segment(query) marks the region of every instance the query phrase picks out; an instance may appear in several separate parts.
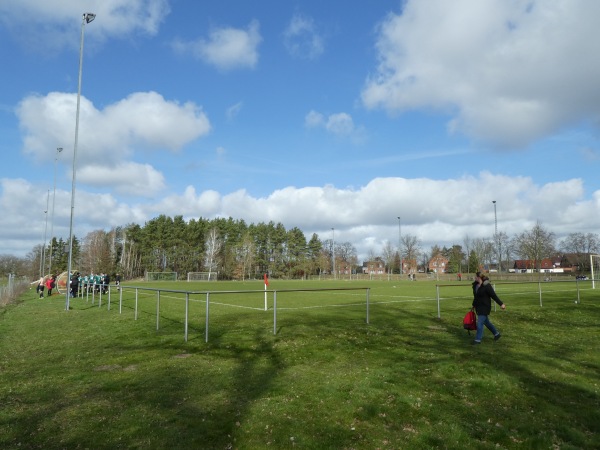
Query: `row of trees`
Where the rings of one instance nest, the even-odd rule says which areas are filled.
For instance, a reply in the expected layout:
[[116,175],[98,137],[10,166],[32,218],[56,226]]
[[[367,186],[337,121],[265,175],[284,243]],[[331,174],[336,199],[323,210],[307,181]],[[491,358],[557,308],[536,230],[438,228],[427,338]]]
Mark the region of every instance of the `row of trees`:
[[542,259],[563,257],[563,263],[567,262],[582,271],[588,272],[590,268],[589,254],[596,254],[600,253],[600,236],[595,233],[574,233],[570,234],[560,241],[557,241],[555,234],[549,231],[538,222],[533,228],[510,238],[504,233],[499,233],[491,239],[471,239],[467,237],[463,241],[464,246],[456,245],[438,251],[449,260],[450,271],[454,273],[466,271],[473,273],[481,267],[494,267],[505,272],[512,268],[516,259],[528,260],[533,262],[533,268],[539,270]]
[[[336,264],[340,267],[357,267],[356,249],[348,242],[335,243],[335,250],[331,240],[322,240],[314,233],[308,242],[303,232],[297,227],[288,230],[280,223],[271,222],[247,225],[243,220],[225,219],[193,219],[187,222],[180,215],[173,218],[162,215],[142,225],[133,224],[108,231],[98,230],[90,233],[81,241],[74,239],[73,266],[82,273],[120,273],[125,279],[143,277],[146,272],[177,272],[180,278],[184,278],[188,272],[219,272],[219,277],[227,279],[241,279],[261,277],[264,272],[276,277],[298,278],[310,274],[330,273],[332,265],[332,253],[336,254]],[[52,271],[56,273],[66,269],[68,258],[68,243],[55,239],[51,242],[53,258]],[[35,275],[42,251],[38,246],[29,254],[31,265],[29,272]],[[44,253],[50,254],[49,247]]]
[[[177,272],[182,279],[189,272],[219,272],[219,278],[238,279],[261,277],[264,272],[274,277],[296,278],[332,272],[334,259],[337,273],[361,272],[355,247],[349,242],[334,242],[330,239],[321,240],[315,233],[307,240],[303,232],[296,227],[287,230],[281,223],[246,224],[243,220],[225,219],[193,219],[187,222],[180,215],[173,218],[162,215],[141,226],[136,224],[113,228],[109,231],[99,230],[90,233],[81,240],[75,238],[73,244],[73,266],[82,273],[119,273],[126,279],[141,277],[147,272]],[[533,228],[511,238],[502,232],[490,239],[472,239],[465,237],[462,245],[447,247],[434,246],[424,252],[418,238],[411,235],[402,236],[401,251],[388,241],[384,243],[381,253],[371,250],[366,259],[384,261],[386,273],[399,273],[402,260],[403,272],[427,271],[430,258],[440,254],[448,259],[450,272],[474,272],[484,266],[495,266],[506,272],[517,258],[537,261],[563,253],[574,255],[583,270],[589,270],[589,253],[599,253],[600,239],[597,234],[572,233],[558,243],[554,235],[538,223]],[[34,278],[39,275],[43,267],[56,274],[66,270],[68,259],[68,242],[55,238],[47,249],[35,247],[25,259],[0,255],[0,273],[16,273]],[[52,261],[41,261],[41,255],[52,255]]]

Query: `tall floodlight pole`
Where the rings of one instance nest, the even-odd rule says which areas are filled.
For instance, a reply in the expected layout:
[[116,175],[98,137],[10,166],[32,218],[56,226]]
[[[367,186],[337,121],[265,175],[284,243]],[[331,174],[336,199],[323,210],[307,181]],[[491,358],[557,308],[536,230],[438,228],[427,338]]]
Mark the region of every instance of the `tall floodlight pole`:
[[54,217],[55,205],[56,180],[56,169],[58,156],[64,148],[60,147],[56,149],[56,153],[54,163],[54,177],[53,198],[51,218],[50,243],[49,265],[49,269],[48,271],[51,276],[52,274],[52,269],[53,247],[53,241],[54,237],[53,230]]
[[333,227],[331,228],[332,232],[332,264],[334,279],[336,278],[335,258],[335,244],[334,229]]
[[46,247],[47,230],[48,220],[49,198],[50,191],[48,188],[47,195],[47,201],[46,210],[44,211],[45,217],[45,222],[44,233],[42,251],[42,270],[41,268],[42,275],[40,276],[45,276],[45,263],[46,255],[45,251]]
[[495,200],[491,202],[493,202],[494,208],[495,229],[495,233],[494,236],[496,241],[497,253],[498,273],[500,273],[501,269],[501,259],[500,242],[498,234],[497,221],[497,217],[496,202]]
[[76,166],[78,141],[80,105],[82,78],[83,48],[84,44],[84,35],[85,23],[89,24],[95,19],[96,15],[93,13],[84,13],[82,17],[80,43],[78,89],[77,97],[74,148],[73,156],[72,179],[71,202],[70,221],[69,244],[69,249],[66,286],[66,310],[69,311],[70,289],[70,285],[72,266],[73,240],[73,224],[75,197],[76,177]]
[[403,273],[403,263],[402,244],[401,224],[401,218],[402,217],[398,216],[399,236],[399,245],[398,249],[400,258],[400,275],[404,274]]

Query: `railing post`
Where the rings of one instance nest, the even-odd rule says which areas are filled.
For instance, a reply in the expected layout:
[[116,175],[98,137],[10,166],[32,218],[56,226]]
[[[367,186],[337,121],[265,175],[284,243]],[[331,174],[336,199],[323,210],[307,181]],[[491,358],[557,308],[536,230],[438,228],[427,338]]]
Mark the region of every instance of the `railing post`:
[[438,319],[441,319],[441,315],[440,300],[440,289],[439,285],[436,285],[437,306]]
[[369,306],[370,292],[370,288],[367,288],[366,291],[366,323],[369,324],[370,317],[369,316]]
[[185,312],[184,333],[184,341],[187,342],[188,340],[188,330],[189,310],[189,292],[186,292],[185,308]]
[[122,303],[123,291],[120,287],[119,289],[119,314],[122,314]]
[[156,313],[156,329],[158,332],[159,328],[160,308],[160,290],[158,290],[157,293]]
[[208,342],[209,324],[209,298],[210,294],[208,291],[206,294],[206,307],[205,326],[205,340],[206,344]]
[[276,290],[274,291],[273,302],[274,317],[273,324],[274,322],[273,329],[273,334],[276,335],[277,333],[277,308],[277,292]]

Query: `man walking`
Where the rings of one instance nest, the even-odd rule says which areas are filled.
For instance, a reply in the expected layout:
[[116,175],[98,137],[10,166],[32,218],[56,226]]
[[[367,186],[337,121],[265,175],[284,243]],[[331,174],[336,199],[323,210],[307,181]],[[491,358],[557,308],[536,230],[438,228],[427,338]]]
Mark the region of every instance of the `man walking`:
[[494,340],[500,339],[501,335],[500,333],[489,319],[489,315],[491,312],[491,300],[493,299],[504,310],[506,309],[506,305],[502,302],[495,292],[487,276],[483,275],[481,277],[482,283],[476,290],[473,305],[476,311],[478,317],[477,324],[477,332],[473,344],[480,344],[483,337],[484,326],[490,330],[494,336]]

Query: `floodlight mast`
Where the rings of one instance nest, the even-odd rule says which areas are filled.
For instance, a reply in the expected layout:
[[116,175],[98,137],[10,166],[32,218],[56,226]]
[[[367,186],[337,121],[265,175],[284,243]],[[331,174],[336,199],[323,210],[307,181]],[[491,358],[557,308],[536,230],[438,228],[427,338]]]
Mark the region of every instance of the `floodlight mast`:
[[334,279],[336,279],[336,275],[335,258],[335,236],[334,227],[331,228],[332,232],[332,267]]
[[401,276],[403,273],[403,263],[402,244],[401,221],[401,218],[402,217],[398,216],[399,234],[399,245],[398,249],[400,258],[400,267],[399,272]]
[[44,211],[45,217],[45,221],[44,234],[42,250],[42,265],[41,276],[43,277],[45,276],[45,272],[46,266],[45,267],[46,259],[46,251],[45,253],[46,246],[47,230],[48,220],[49,200],[50,190],[48,189],[47,193],[47,197],[46,210]]
[[56,183],[56,168],[59,152],[60,154],[63,150],[62,146],[56,149],[56,154],[54,162],[54,178],[53,197],[51,219],[50,244],[49,265],[49,272],[52,276],[52,270],[53,248],[53,244],[54,234],[53,229],[54,217],[55,205]]
[[492,202],[494,206],[494,214],[495,234],[495,238],[497,250],[497,262],[498,266],[497,269],[499,275],[501,271],[501,243],[499,235],[498,236],[497,217],[496,202],[494,199]]
[[91,23],[97,15],[93,13],[84,13],[82,18],[80,42],[79,63],[78,88],[77,99],[75,132],[73,157],[72,176],[71,204],[69,242],[69,249],[67,275],[66,286],[66,310],[69,311],[71,273],[72,269],[73,237],[73,224],[75,197],[76,177],[76,168],[78,141],[80,106],[82,78],[83,49],[84,45],[84,31],[86,23]]

